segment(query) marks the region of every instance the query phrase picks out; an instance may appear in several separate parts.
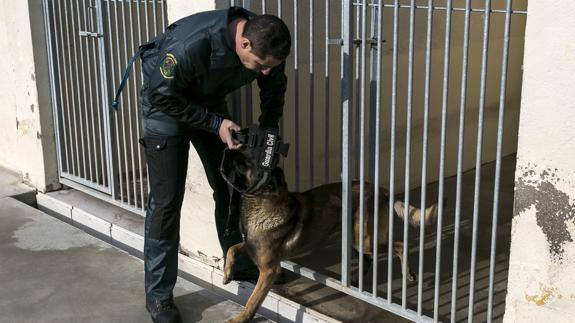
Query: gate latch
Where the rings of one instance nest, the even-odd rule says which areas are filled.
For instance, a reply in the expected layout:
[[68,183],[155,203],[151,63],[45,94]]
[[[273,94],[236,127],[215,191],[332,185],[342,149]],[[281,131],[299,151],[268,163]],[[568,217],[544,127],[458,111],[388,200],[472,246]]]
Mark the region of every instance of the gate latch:
[[98,38],[103,37],[103,35],[99,33],[84,31],[79,31],[79,35],[82,36],[87,37],[91,37]]

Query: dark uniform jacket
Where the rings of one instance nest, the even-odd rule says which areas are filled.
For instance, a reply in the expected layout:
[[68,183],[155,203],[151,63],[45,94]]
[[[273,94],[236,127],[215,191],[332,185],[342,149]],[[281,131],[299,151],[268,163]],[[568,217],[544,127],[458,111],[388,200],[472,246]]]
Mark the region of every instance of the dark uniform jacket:
[[245,69],[234,50],[234,40],[229,38],[228,23],[239,17],[250,19],[256,15],[238,6],[227,9],[195,14],[177,21],[169,26],[165,32],[143,47],[141,54],[144,76],[140,103],[144,130],[147,134],[178,135],[189,126],[217,133],[223,118],[229,118],[225,98],[226,94],[256,79],[260,88],[261,113],[259,121],[261,127],[277,128],[279,120],[282,115],[287,79],[284,72],[285,62],[275,68],[267,75]]

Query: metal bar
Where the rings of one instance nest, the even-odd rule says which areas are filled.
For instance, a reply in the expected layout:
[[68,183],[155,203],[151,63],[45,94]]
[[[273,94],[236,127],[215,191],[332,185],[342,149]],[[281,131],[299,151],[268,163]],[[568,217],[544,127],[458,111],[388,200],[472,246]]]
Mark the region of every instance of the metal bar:
[[[125,131],[126,127],[125,120],[125,114],[123,110],[121,114],[122,144],[117,146],[122,147],[122,152],[117,156],[121,156],[123,152],[124,162],[124,169],[122,169],[122,164],[119,159],[118,166],[119,166],[118,175],[119,180],[121,189],[120,192],[121,201],[124,202],[124,191],[122,177],[122,172],[125,171],[123,176],[127,176],[127,159],[125,147],[126,147],[126,140]],[[118,3],[114,1],[114,15],[115,23],[117,31],[116,34],[116,40],[117,50],[119,54],[121,52],[120,39],[119,25],[118,20]],[[119,61],[118,66],[118,75],[122,75],[121,61],[121,55],[118,56]],[[125,98],[122,98],[122,105],[125,101]],[[129,200],[129,193],[126,200],[130,201]],[[129,191],[126,187],[126,193]],[[126,184],[128,182],[126,177]]]
[[342,292],[367,302],[378,307],[386,310],[397,315],[415,322],[432,322],[431,318],[424,316],[418,317],[416,312],[409,309],[405,310],[395,303],[388,303],[385,299],[378,297],[373,297],[368,293],[359,291],[359,288],[342,286],[340,282],[333,278],[326,276],[311,269],[302,266],[290,261],[282,261],[281,266],[286,269],[319,283],[320,283],[337,291]]
[[[357,91],[360,91],[361,84],[360,81],[361,50],[361,21],[360,10],[354,7],[362,5],[360,3],[353,3],[356,17],[355,22],[356,22],[355,26],[356,28],[354,34],[355,56],[354,60],[355,66],[355,90],[357,96]],[[352,154],[354,154],[353,165],[353,178],[357,177],[359,173],[359,167],[360,151],[358,148],[360,145],[360,136],[354,134],[359,130],[360,125],[359,125],[361,117],[360,114],[360,110],[361,100],[355,100],[355,122],[352,134],[352,138],[354,139]]]
[[[245,108],[247,124],[251,124],[253,121],[253,102],[252,97],[253,91],[251,83],[249,83],[245,86],[245,90],[246,110]],[[243,2],[243,7],[246,9],[251,10],[251,1],[245,0]]]
[[361,35],[362,40],[361,49],[360,97],[360,118],[359,122],[360,126],[360,155],[359,162],[360,176],[359,174],[360,182],[359,217],[359,267],[358,272],[359,278],[358,287],[360,292],[363,291],[364,247],[365,229],[364,225],[365,221],[365,203],[364,199],[365,195],[365,169],[364,165],[365,145],[365,108],[366,86],[365,82],[366,78],[366,49],[367,45],[366,41],[367,35],[366,31],[367,9],[367,0],[363,0],[362,4]]
[[[62,119],[62,123],[67,123],[68,127],[63,126],[62,129],[64,133],[63,138],[64,138],[66,162],[66,173],[75,174],[75,166],[73,160],[73,153],[71,139],[71,134],[68,132],[72,129],[70,121],[69,105],[69,101],[66,90],[67,86],[67,77],[66,73],[62,73],[65,57],[64,53],[58,51],[57,38],[56,41],[56,54],[58,65],[58,74],[60,102],[60,106]],[[58,48],[65,48],[63,39],[64,37],[62,22],[58,23],[57,18],[55,5],[56,1],[52,2],[54,16],[54,30],[55,36],[59,36],[55,26],[59,25],[61,46]],[[58,16],[62,21],[61,7],[61,2],[58,2]],[[62,79],[64,83],[62,87]],[[67,143],[69,139],[71,143]],[[65,97],[65,103],[64,100],[64,95]]]
[[153,21],[154,31],[154,35],[156,35],[158,34],[157,17],[157,4],[156,0],[152,0],[152,5]]
[[309,97],[309,129],[310,133],[309,148],[309,167],[310,171],[309,175],[310,181],[309,187],[314,187],[314,151],[315,153],[314,141],[315,137],[314,132],[314,122],[315,124],[314,115],[315,110],[314,107],[315,90],[314,81],[314,64],[313,60],[314,56],[314,41],[313,43],[314,33],[313,19],[314,11],[314,0],[309,0],[309,61],[309,83],[310,88]]
[[66,179],[74,181],[77,183],[82,185],[92,190],[96,190],[105,193],[106,187],[103,186],[97,183],[84,178],[79,176],[77,176],[70,174],[62,174],[61,179]]
[[[506,10],[490,9],[488,11],[492,13],[496,13],[505,14],[508,12]],[[473,13],[483,13],[487,11],[485,10],[487,9],[477,8],[472,8],[471,11]],[[514,14],[527,14],[527,10],[512,10],[511,13]],[[447,7],[439,6],[433,6],[432,9],[434,10],[441,11],[439,10],[447,11]],[[453,7],[449,10],[454,12],[459,11],[466,11],[466,8]],[[428,10],[430,6],[416,6],[416,9]],[[408,5],[401,5],[400,8],[403,9],[407,9],[411,7]],[[389,4],[385,4],[384,7],[394,7],[394,5]]]
[[[445,170],[445,157],[446,135],[446,124],[448,105],[449,72],[450,50],[451,26],[451,10],[447,10],[446,13],[445,30],[444,57],[443,82],[442,103],[441,132],[439,182],[438,211],[437,230],[436,258],[435,277],[434,302],[434,321],[437,322],[439,313],[439,293],[441,254],[441,247],[442,243],[441,238],[442,233],[443,211],[444,182]],[[447,7],[451,8],[452,4],[452,0],[447,0]]]
[[[433,10],[431,9],[433,0],[428,0],[429,8],[430,8],[427,12],[427,24],[426,47],[425,70],[424,109],[424,123],[423,132],[422,155],[421,195],[420,211],[425,212],[426,208],[427,163],[428,143],[429,105],[430,107],[430,89],[431,67],[431,62]],[[424,261],[425,239],[425,221],[426,217],[424,212],[424,216],[420,216],[419,251],[418,291],[418,296],[417,313],[420,318],[422,314],[423,292],[423,273]]]
[[[104,116],[103,119],[104,126],[102,130],[104,134],[104,138],[106,153],[106,158],[105,156],[107,171],[104,175],[104,178],[107,178],[107,183],[111,183],[113,179],[111,179],[114,168],[111,158],[112,154],[111,142],[110,119],[110,110],[107,105],[103,103],[99,108]],[[107,102],[108,94],[105,71],[107,71],[105,56],[105,45],[102,39],[96,37],[99,47],[100,66],[99,73],[100,77],[101,93],[103,102]],[[98,32],[102,34],[104,33],[102,2],[96,5],[97,15],[97,24]],[[106,193],[114,193],[113,189],[110,184]]]
[[[99,141],[100,154],[101,162],[100,162],[102,173],[102,183],[105,185],[106,172],[104,160],[106,160],[103,147],[106,142],[103,138],[107,135],[102,124],[102,109],[104,100],[100,103],[100,99],[102,92],[103,87],[104,89],[106,83],[105,78],[100,78],[100,82],[98,82],[98,77],[103,70],[100,64],[100,70],[97,66],[93,66],[96,89],[95,98],[96,104],[91,106],[92,114],[92,126],[94,131],[93,134],[94,138],[99,138],[95,141],[96,145],[93,147],[95,156],[97,160],[97,147]],[[88,43],[92,42],[94,48],[89,50],[92,52],[92,60],[89,65],[90,66],[97,62],[101,63],[104,58],[100,54],[99,61],[96,52],[100,42],[100,38],[89,38]],[[96,10],[96,19],[101,18],[98,14],[98,5],[96,0],[95,8]],[[98,167],[96,166],[97,177],[100,177]],[[96,119],[94,119],[93,112],[94,108],[96,111]],[[99,130],[98,136],[96,136],[95,129]],[[90,21],[92,21],[92,13],[90,10]],[[96,28],[100,31],[99,24]],[[95,125],[96,121],[97,119],[98,126]],[[99,179],[97,183],[100,183]]]
[[353,58],[352,46],[353,26],[350,20],[353,14],[353,8],[351,5],[351,0],[342,0],[342,25],[341,34],[344,43],[341,48],[341,89],[342,111],[342,198],[342,256],[341,281],[344,286],[349,286],[350,282],[349,271],[350,265],[351,243],[351,202],[350,159],[351,157],[349,144],[351,137],[351,115],[350,117],[353,91],[351,80],[353,74],[351,62]]
[[[106,3],[108,23],[109,35],[110,60],[111,66],[110,70],[111,72],[111,76],[112,88],[115,89],[116,87],[116,83],[114,75],[115,67],[115,59],[112,54],[114,51],[112,36],[113,35],[112,28],[112,16],[110,6],[110,1],[107,1]],[[116,165],[120,165],[119,158],[120,160],[119,130],[118,126],[119,122],[118,116],[119,112],[113,114],[115,130],[115,137],[116,145],[115,143],[117,154],[116,156],[117,160]],[[110,180],[110,185],[113,199],[117,198],[116,197],[115,193],[116,187],[116,177],[113,171],[109,170],[111,175]],[[120,187],[120,200],[123,200],[123,184],[121,180],[118,180]],[[121,72],[119,61],[118,64],[118,76]],[[117,21],[115,25],[117,31]],[[116,38],[118,33],[116,32]],[[117,179],[120,179],[119,175]]]
[[[131,168],[134,196],[134,205],[137,205],[137,200],[138,192],[137,188],[136,171],[136,161],[135,155],[137,154],[139,160],[141,157],[138,148],[135,144],[139,137],[139,127],[136,121],[135,127],[132,121],[137,120],[137,116],[132,116],[132,110],[134,110],[134,106],[130,105],[128,106],[130,125],[130,153],[132,156],[132,170]],[[133,7],[132,2],[129,2],[129,17],[131,47],[132,51],[131,55],[136,52],[134,37],[135,35],[134,29],[133,14]],[[132,68],[132,73],[133,79],[130,81],[133,85],[133,90],[135,105],[137,107],[138,88],[137,81],[136,68]],[[136,134],[134,140],[133,131],[134,127],[135,128]]]
[[266,0],[262,0],[262,14],[266,14]]
[[392,72],[392,83],[391,106],[390,152],[390,194],[388,211],[389,209],[388,222],[389,231],[388,240],[388,268],[387,291],[387,300],[390,305],[392,302],[392,283],[393,243],[393,224],[394,214],[395,174],[395,161],[396,139],[395,141],[396,123],[397,97],[398,61],[398,40],[399,34],[398,30],[399,14],[399,0],[395,0],[393,32],[394,36],[393,45]]
[[293,35],[294,43],[294,99],[295,103],[294,112],[294,120],[295,154],[295,187],[296,191],[300,191],[300,153],[299,144],[300,140],[299,121],[299,66],[298,43],[298,0],[294,0],[294,37]]
[[[76,93],[78,96],[78,108],[83,110],[83,111],[87,117],[87,105],[85,101],[86,95],[86,86],[81,86],[81,80],[85,80],[83,53],[84,53],[83,46],[83,40],[79,38],[80,56],[80,63],[82,70],[81,79],[77,63],[73,64],[74,66],[76,82]],[[81,15],[77,14],[78,24],[78,29],[76,26],[74,16],[72,19],[72,33],[71,37],[74,50],[74,59],[76,63],[78,60],[78,48],[76,44],[76,31],[82,30],[81,23]],[[87,140],[90,136],[84,135],[84,123],[85,121],[87,131],[89,131],[89,119],[86,117],[80,120],[80,129],[81,137]],[[88,155],[88,175],[85,177],[89,177],[93,181],[94,179],[92,169],[92,158],[90,149],[87,149]],[[82,150],[84,169],[86,169],[85,154],[86,154],[84,146],[82,144]],[[77,1],[77,13],[79,9],[79,4]],[[88,85],[88,89],[90,89],[92,85]],[[70,57],[70,61],[72,61],[72,57]],[[71,13],[73,11],[71,7]],[[83,97],[81,94],[83,91]],[[72,6],[72,3],[69,4]]]
[[[71,80],[69,85],[66,81],[66,88],[65,88],[68,106],[68,111],[72,110],[72,120],[71,129],[73,129],[73,138],[70,139],[74,141],[73,146],[75,151],[76,162],[72,164],[77,166],[77,173],[74,175],[82,176],[82,170],[80,167],[80,156],[78,140],[77,121],[76,112],[73,105],[73,94],[71,93],[68,96],[68,85],[70,90],[72,90]],[[68,57],[67,55],[68,61],[65,68],[65,76],[68,75],[68,67],[70,70],[70,76],[71,74],[71,58],[70,47],[67,43],[64,47],[64,39],[62,39],[63,48],[67,48]],[[67,8],[66,1],[64,1],[64,8],[65,30],[66,35],[68,38],[70,34],[69,29]],[[69,101],[71,97],[72,102]],[[66,57],[63,58],[66,59]]]
[[281,18],[282,16],[282,0],[278,0],[278,17]]
[[[56,151],[57,159],[58,174],[63,174],[62,163],[62,158],[60,134],[60,124],[58,116],[59,107],[56,86],[56,79],[54,70],[56,66],[54,58],[55,47],[52,38],[52,27],[54,27],[54,37],[56,33],[56,23],[52,26],[50,22],[50,13],[51,13],[54,18],[55,14],[54,11],[50,12],[50,7],[48,1],[49,0],[43,0],[43,8],[44,26],[46,34],[46,47],[49,64],[48,68],[51,87],[51,103],[53,111],[54,126],[56,146],[57,147]],[[52,6],[54,6],[54,2],[52,2]]]
[[[129,164],[128,160],[131,159],[131,151],[128,156],[128,151],[129,143],[133,142],[132,127],[131,116],[131,112],[129,108],[131,105],[131,98],[129,86],[126,90],[127,94],[126,97],[127,105],[124,110],[128,111],[127,121],[129,129],[129,142],[126,142],[126,135],[123,136],[124,142],[124,147],[123,145],[125,160],[125,169],[126,189],[127,203],[131,205],[131,195],[129,190],[130,182],[130,171]],[[126,24],[125,11],[126,13],[125,2],[122,2],[122,20],[122,29],[123,41],[124,61],[128,63],[129,57],[127,39]],[[156,10],[154,10],[154,17],[156,17]],[[123,119],[127,116],[123,113]],[[124,125],[123,123],[123,129],[126,129]],[[154,30],[157,32],[157,29]]]
[[[80,126],[80,138],[82,138],[82,162],[86,176],[93,180],[94,180],[92,172],[92,159],[90,149],[86,149],[84,144],[83,140],[88,138],[84,133],[84,122],[86,122],[86,131],[88,131],[88,118],[84,118],[79,122]],[[70,8],[70,17],[72,21],[72,34],[67,34],[72,40],[72,46],[74,50],[74,61],[78,62],[78,48],[76,45],[76,31],[81,29],[80,25],[76,30],[76,25],[72,8]],[[77,107],[85,112],[87,107],[86,102],[86,87],[82,86],[84,94],[83,104],[79,101],[82,101],[81,96],[82,90],[80,90],[81,82],[76,82],[76,88],[73,94],[77,95],[78,101],[75,101]],[[84,51],[82,47],[82,39],[80,39],[80,52],[82,71],[82,78],[80,78],[80,74],[78,71],[78,64],[74,64],[74,74],[77,80],[84,80],[84,73],[83,69],[84,65]],[[66,14],[66,19],[68,19],[68,12],[66,2],[64,2],[64,6]],[[88,151],[88,167],[86,167],[86,150]],[[80,19],[79,14],[76,18]],[[70,55],[70,61],[73,59]],[[70,7],[72,7],[72,3],[70,3]],[[68,45],[68,50],[71,48]]]
[[512,0],[507,0],[507,13],[505,19],[505,23],[504,40],[502,58],[502,73],[500,85],[499,113],[498,120],[498,126],[496,158],[496,165],[494,191],[493,204],[492,234],[491,239],[490,261],[489,274],[488,307],[487,320],[489,323],[492,321],[493,307],[493,288],[494,282],[495,260],[496,247],[499,199],[500,179],[501,169],[502,147],[504,127],[506,89],[507,73],[509,53],[511,14]]
[[78,190],[95,197],[108,202],[112,204],[123,208],[129,211],[140,215],[141,216],[145,216],[145,211],[134,208],[120,201],[111,198],[108,194],[104,194],[99,191],[92,189],[87,189],[86,187],[90,183],[83,184],[85,183],[79,183],[77,179],[72,179],[62,178],[60,181],[61,183],[74,189]]
[[[277,1],[278,13],[278,17],[281,18],[282,18],[282,1],[280,0]],[[283,136],[284,134],[284,122],[283,118],[280,118],[280,135]],[[296,30],[295,32],[297,32]]]
[[[142,161],[142,151],[139,145],[136,144],[136,150],[138,154],[138,164],[140,184],[140,194],[141,208],[145,209],[144,204],[145,206],[144,185],[144,177],[143,170],[146,165]],[[140,1],[138,0],[136,8],[137,15],[138,37],[138,44],[142,44],[142,33],[141,14]],[[137,128],[137,138],[141,138],[140,127],[138,124]],[[140,67],[140,73],[138,74],[143,81],[143,72]],[[165,3],[162,3],[163,8]],[[139,205],[134,205],[137,207]]]
[[[459,240],[460,232],[462,180],[463,167],[465,123],[466,98],[467,92],[467,77],[468,61],[469,39],[470,15],[470,10],[467,10],[465,14],[462,62],[461,90],[460,103],[459,130],[459,136],[457,164],[456,195],[455,218],[454,244],[452,278],[451,318],[451,322],[455,323],[456,313],[457,288],[459,252]],[[471,4],[471,0],[466,0],[466,8],[470,9]]]
[[380,6],[375,9],[377,17],[376,27],[377,31],[377,38],[376,73],[375,109],[376,113],[375,118],[375,127],[374,168],[374,210],[373,214],[374,218],[373,247],[373,258],[375,259],[373,262],[373,281],[372,292],[373,298],[377,298],[378,292],[378,270],[379,238],[379,193],[380,189],[379,172],[380,155],[379,151],[380,143],[380,127],[381,95],[381,71],[382,49],[382,30],[383,26],[382,22],[383,11],[381,6],[382,0],[378,0]]
[[[482,62],[479,109],[479,114],[477,136],[476,161],[475,168],[475,179],[474,204],[472,238],[472,249],[470,275],[469,301],[468,314],[468,322],[472,322],[473,316],[475,279],[477,244],[477,233],[479,210],[479,198],[481,174],[482,144],[486,86],[486,81],[488,54],[490,18],[489,10],[486,10],[484,21],[483,39]],[[491,0],[485,0],[485,8],[489,9],[491,5]]]
[[378,28],[377,13],[379,7],[371,2],[376,0],[370,0],[367,7],[371,7],[370,32],[370,36],[366,41],[370,46],[369,64],[370,68],[369,85],[369,119],[370,121],[368,127],[368,145],[369,149],[368,156],[368,172],[367,179],[372,183],[374,182],[375,164],[375,154],[377,149],[374,142],[375,136],[375,126],[376,102],[376,84],[375,77],[377,65],[375,62],[377,53],[377,47],[378,43],[377,39],[376,30]]
[[149,5],[148,0],[143,0],[145,1],[144,14],[146,18],[146,41],[150,41],[150,32],[149,14],[148,9]]
[[[93,89],[92,78],[95,73],[95,68],[93,65],[94,59],[90,57],[90,53],[94,53],[94,49],[92,47],[90,38],[86,37],[81,40],[82,44],[85,40],[85,47],[86,51],[82,53],[82,56],[86,55],[85,67],[87,72],[84,76],[83,80],[88,82],[87,92],[89,100],[89,104],[86,104],[86,109],[89,109],[89,118],[87,112],[86,116],[87,124],[89,120],[92,131],[93,144],[92,148],[96,147],[95,125],[96,119],[94,116],[94,101],[98,96],[93,93]],[[93,29],[91,13],[92,7],[92,1],[87,2],[88,7],[86,8],[86,1],[81,1],[80,3],[84,5],[83,9],[79,15],[79,19],[83,16],[85,28],[89,31],[87,34],[93,34],[94,29]],[[96,171],[96,178],[99,178],[99,169],[97,162],[96,152],[94,149],[94,160]],[[98,184],[100,183],[96,180]]]
[[407,267],[409,242],[408,237],[408,232],[410,196],[410,178],[411,156],[411,131],[412,115],[413,93],[413,76],[414,54],[414,40],[415,18],[415,0],[411,0],[409,38],[408,61],[408,82],[407,89],[408,93],[407,100],[406,135],[406,149],[404,193],[405,194],[404,209],[405,218],[403,220],[403,243],[402,282],[402,307],[405,309],[407,305]]
[[324,184],[327,184],[329,181],[329,160],[330,116],[330,90],[329,69],[330,65],[329,32],[329,25],[330,21],[329,16],[329,7],[330,0],[325,0],[325,55],[324,59],[325,63],[324,80],[324,98],[325,104],[324,109],[324,119],[326,123],[324,127],[324,153],[325,157],[324,160]]
[[[114,115],[114,121],[116,133],[115,143],[117,155],[116,156],[117,160],[116,164],[118,167],[118,176],[117,176],[119,188],[120,201],[124,201],[123,194],[123,182],[121,179],[122,174],[121,173],[121,154],[122,156],[120,141],[120,134],[119,123],[122,122],[122,134],[124,130],[123,123],[123,111],[119,110]],[[114,19],[115,33],[112,32],[112,15],[110,7],[110,1],[107,2],[108,15],[108,19],[110,31],[110,44],[111,54],[120,50],[119,41],[119,35],[117,15],[117,2],[114,2],[114,12],[115,10]],[[112,63],[112,76],[113,88],[116,88],[116,84],[114,74],[114,62],[116,58],[110,54],[110,59]],[[118,59],[117,70],[117,74],[118,76],[122,75],[121,64]],[[112,34],[116,34],[116,51],[114,48],[112,38]],[[115,191],[116,187],[115,183],[111,185],[113,193]],[[112,180],[115,182],[116,176],[112,171]],[[115,194],[111,195],[116,198]]]
[[166,0],[162,0],[161,3],[161,10],[162,20],[161,31],[159,32],[163,32],[167,26],[166,25],[167,17],[166,6],[165,4]]

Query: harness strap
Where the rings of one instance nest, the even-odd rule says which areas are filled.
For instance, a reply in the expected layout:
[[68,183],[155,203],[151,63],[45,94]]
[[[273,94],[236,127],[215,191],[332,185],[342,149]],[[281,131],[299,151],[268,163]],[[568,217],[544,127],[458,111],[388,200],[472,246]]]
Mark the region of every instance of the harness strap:
[[137,58],[141,55],[143,51],[154,47],[154,42],[150,42],[140,46],[138,50],[131,58],[128,63],[126,68],[119,86],[116,92],[112,106],[116,112],[118,110],[119,98],[124,88],[129,77],[132,66]]
[[238,196],[236,192],[236,190],[228,181],[229,200],[228,211],[228,215],[226,223],[226,228],[223,236],[226,237],[230,235],[233,232],[237,230],[237,225],[235,226],[233,225],[232,220],[234,217],[239,211],[237,208],[237,198]]

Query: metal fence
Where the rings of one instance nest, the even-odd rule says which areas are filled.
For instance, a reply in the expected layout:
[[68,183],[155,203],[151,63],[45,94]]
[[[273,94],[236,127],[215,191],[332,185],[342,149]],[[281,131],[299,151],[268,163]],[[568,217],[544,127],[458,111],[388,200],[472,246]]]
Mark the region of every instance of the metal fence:
[[114,114],[110,108],[111,97],[118,85],[129,58],[136,52],[137,46],[163,31],[167,25],[166,2],[161,0],[44,0],[45,24],[47,32],[50,73],[54,103],[58,162],[60,181],[64,184],[104,199],[140,214],[144,214],[148,191],[145,161],[137,140],[140,136],[140,126],[137,107],[141,77],[140,61],[135,65],[121,101],[122,108]]
[[[342,241],[338,251],[339,272],[334,276],[284,261],[283,267],[413,321],[500,321],[505,295],[493,292],[506,281],[508,247],[497,241],[501,201],[508,204],[512,193],[500,197],[502,159],[516,151],[526,0],[391,0],[335,1],[230,0],[229,5],[240,5],[256,12],[278,14],[292,31],[293,49],[287,63],[289,83],[281,132],[293,148],[285,164],[289,187],[298,192],[328,182],[341,181],[344,193]],[[127,62],[137,46],[163,30],[167,24],[165,0],[44,0],[51,80],[53,89],[59,168],[61,182],[143,215],[148,192],[145,162],[136,140],[140,135],[137,107],[141,70],[138,62],[122,97],[122,108],[113,115],[107,106]],[[439,214],[436,226],[409,229],[406,223],[396,226],[390,210],[388,242],[383,251],[374,244],[375,259],[371,276],[363,277],[363,255],[354,256],[351,250],[352,239],[350,186],[353,179],[375,184],[376,202],[380,186],[389,186],[391,211],[395,196],[422,208],[438,202]],[[232,115],[240,125],[257,122],[258,91],[249,85],[229,96]],[[393,241],[404,241],[403,259],[415,260],[418,283],[407,283],[405,266],[399,270],[395,259],[384,255],[393,253]],[[368,215],[366,209],[379,213],[378,204],[368,205],[360,198],[361,223]],[[357,284],[350,281],[354,272],[360,272]],[[374,238],[388,233],[373,231]],[[485,172],[485,162],[494,164]]]
[[[261,13],[273,13],[285,20],[292,32],[293,50],[288,62],[289,87],[282,125],[283,136],[294,148],[285,164],[289,186],[300,191],[328,182],[342,181],[344,195],[342,215],[341,269],[337,276],[319,273],[321,269],[302,268],[300,263],[284,262],[283,267],[414,321],[501,321],[504,308],[510,213],[499,220],[501,168],[513,171],[516,146],[522,70],[523,38],[527,2],[523,1],[420,0],[352,1],[229,1]],[[351,182],[355,179],[363,183],[375,183],[377,202],[380,184],[390,189],[388,242],[383,251],[373,244],[374,254],[393,254],[393,241],[401,240],[404,244],[403,258],[417,261],[418,283],[407,282],[405,263],[399,271],[393,257],[386,257],[383,266],[374,260],[371,277],[363,277],[364,257],[352,252]],[[439,213],[436,226],[411,229],[406,223],[394,225],[393,208],[394,196],[400,196],[406,203],[425,207],[437,202]],[[256,122],[257,90],[248,87],[232,96],[237,119],[244,123]],[[368,207],[378,214],[378,203],[368,205],[360,198],[360,224],[366,220]],[[512,190],[501,196],[507,207],[512,199]],[[364,230],[361,226],[359,250],[363,250]],[[374,230],[372,241],[387,233]],[[357,283],[350,282],[353,275],[360,275]],[[497,237],[504,239],[502,248],[497,245]],[[498,226],[507,230],[498,233]]]

